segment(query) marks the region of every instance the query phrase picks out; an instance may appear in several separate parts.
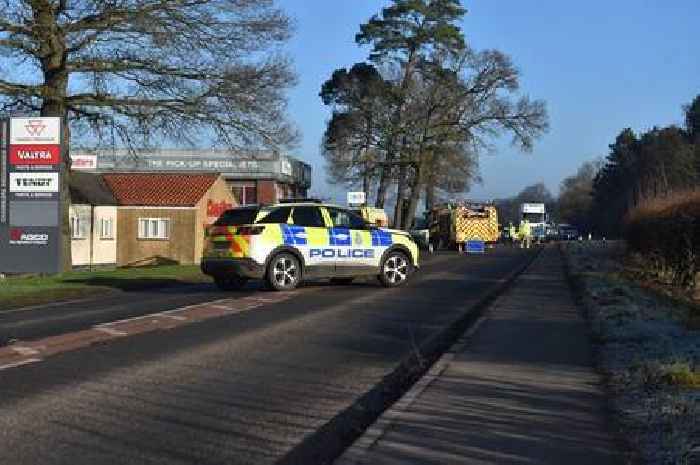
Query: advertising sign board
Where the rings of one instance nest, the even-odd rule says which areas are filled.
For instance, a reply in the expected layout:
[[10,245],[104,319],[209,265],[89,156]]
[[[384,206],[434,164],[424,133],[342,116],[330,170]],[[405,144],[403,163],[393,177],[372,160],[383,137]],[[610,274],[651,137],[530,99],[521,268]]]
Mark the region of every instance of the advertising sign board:
[[545,212],[545,204],[543,203],[523,203],[521,209],[523,214],[524,213],[531,213],[544,214]]
[[347,195],[347,203],[350,205],[364,205],[366,202],[366,193],[364,192],[348,192]]
[[57,193],[59,190],[59,173],[55,172],[41,173],[23,173],[11,172],[10,175],[9,185],[11,193],[19,193],[23,192],[30,193]]
[[[7,144],[6,146],[8,128],[5,120],[0,119],[0,243],[3,239],[2,234],[8,220],[9,200],[9,195],[7,186],[9,173],[8,170],[8,161],[6,152]],[[0,253],[2,252],[2,248],[0,245]],[[0,271],[2,268],[0,265]]]
[[56,145],[33,145],[14,145],[10,147],[9,161],[16,169],[20,169],[25,166],[37,167],[58,165],[60,162],[60,146]]
[[61,118],[12,118],[0,121],[2,140],[0,144],[1,175],[0,192],[0,273],[51,273],[60,271],[61,259],[60,201],[61,159]]
[[60,145],[60,118],[56,117],[39,117],[35,118],[11,118],[10,123],[10,145],[39,144],[48,144],[58,146]]
[[87,155],[80,154],[76,155],[71,155],[71,170],[96,170],[98,165],[97,159],[97,155]]

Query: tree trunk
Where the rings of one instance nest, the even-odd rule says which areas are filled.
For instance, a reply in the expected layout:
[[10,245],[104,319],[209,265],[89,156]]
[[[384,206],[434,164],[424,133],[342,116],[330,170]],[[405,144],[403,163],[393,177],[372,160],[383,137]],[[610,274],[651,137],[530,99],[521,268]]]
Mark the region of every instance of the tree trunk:
[[390,176],[391,168],[385,165],[381,167],[381,173],[378,187],[377,192],[377,197],[375,203],[375,207],[383,209],[385,204],[387,191],[390,183]]
[[415,218],[417,208],[420,198],[421,191],[424,183],[423,180],[423,172],[425,171],[420,164],[416,169],[415,177],[411,187],[411,192],[409,198],[406,216],[404,219],[404,229],[410,229]]
[[425,190],[425,207],[426,211],[431,211],[435,204],[435,188],[434,184],[431,180],[426,183]]
[[61,155],[62,171],[60,178],[60,189],[61,201],[60,214],[61,244],[60,248],[61,258],[61,269],[66,272],[72,269],[70,222],[70,194],[69,185],[71,161],[69,152],[70,140],[70,132],[66,100],[69,74],[66,68],[67,55],[64,34],[57,24],[50,5],[44,2],[38,2],[38,6],[32,6],[39,32],[42,36],[42,54],[41,65],[44,81],[45,90],[40,115],[48,117],[60,117],[62,126],[62,151]]
[[[396,131],[400,128],[402,120],[407,91],[409,87],[417,57],[416,50],[412,48],[409,53],[401,82],[398,106],[392,117],[391,126],[391,133],[387,145],[387,151],[385,163],[382,167],[382,172],[377,193],[376,208],[384,208],[386,194],[390,184],[395,156],[394,149],[394,142],[396,139]],[[401,176],[398,181],[401,182]]]
[[404,200],[407,180],[406,179],[408,172],[407,165],[402,164],[398,171],[397,188],[397,195],[393,222],[394,228],[401,229],[403,224]]
[[370,181],[370,177],[368,169],[366,165],[368,164],[365,164],[365,170],[363,174],[363,191],[367,197],[369,197]]

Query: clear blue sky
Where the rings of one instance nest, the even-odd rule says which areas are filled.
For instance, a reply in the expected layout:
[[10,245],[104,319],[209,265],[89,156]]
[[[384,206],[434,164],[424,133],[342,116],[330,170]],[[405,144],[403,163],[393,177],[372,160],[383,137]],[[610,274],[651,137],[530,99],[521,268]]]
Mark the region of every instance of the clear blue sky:
[[[470,44],[476,49],[495,48],[509,54],[522,72],[522,90],[534,98],[547,100],[551,126],[549,133],[537,143],[532,154],[523,154],[509,145],[509,140],[498,141],[496,151],[481,158],[482,185],[475,187],[469,195],[476,199],[487,199],[513,195],[527,185],[542,181],[556,194],[560,181],[574,172],[582,162],[606,154],[608,145],[622,128],[647,129],[655,125],[682,124],[682,106],[700,92],[700,64],[698,20],[700,16],[700,2],[693,0],[654,1],[628,0],[573,2],[557,0],[463,0],[468,12],[462,27]],[[365,59],[369,50],[355,45],[354,38],[360,24],[390,2],[380,0],[279,0],[279,4],[296,20],[297,33],[287,48],[299,75],[299,84],[290,94],[290,116],[303,132],[303,141],[296,153],[314,167],[314,193],[343,192],[327,185],[325,171],[319,148],[328,112],[318,97],[320,86],[336,68],[349,66]]]

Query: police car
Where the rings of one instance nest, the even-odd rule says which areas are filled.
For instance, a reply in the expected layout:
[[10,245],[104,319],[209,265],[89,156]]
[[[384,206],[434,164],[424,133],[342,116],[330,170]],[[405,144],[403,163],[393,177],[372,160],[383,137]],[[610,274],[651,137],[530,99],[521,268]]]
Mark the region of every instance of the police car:
[[204,273],[213,277],[218,287],[225,290],[239,289],[250,279],[265,279],[273,290],[292,290],[304,279],[330,278],[335,283],[349,283],[358,276],[377,276],[384,286],[393,287],[403,285],[414,270],[418,268],[418,248],[407,232],[382,228],[368,224],[358,215],[347,208],[310,201],[282,203],[262,208],[245,208],[229,210],[212,226],[208,228],[201,268]]

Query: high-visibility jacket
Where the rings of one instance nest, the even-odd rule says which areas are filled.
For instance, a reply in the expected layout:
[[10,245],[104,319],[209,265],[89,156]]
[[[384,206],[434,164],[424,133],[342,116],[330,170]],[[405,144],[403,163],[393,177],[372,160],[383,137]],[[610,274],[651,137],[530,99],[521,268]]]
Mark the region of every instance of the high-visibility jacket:
[[511,238],[512,239],[516,239],[517,231],[515,226],[511,224],[509,227],[509,234]]
[[531,235],[531,228],[528,220],[523,220],[520,224],[520,229],[519,234],[521,238],[530,237]]

